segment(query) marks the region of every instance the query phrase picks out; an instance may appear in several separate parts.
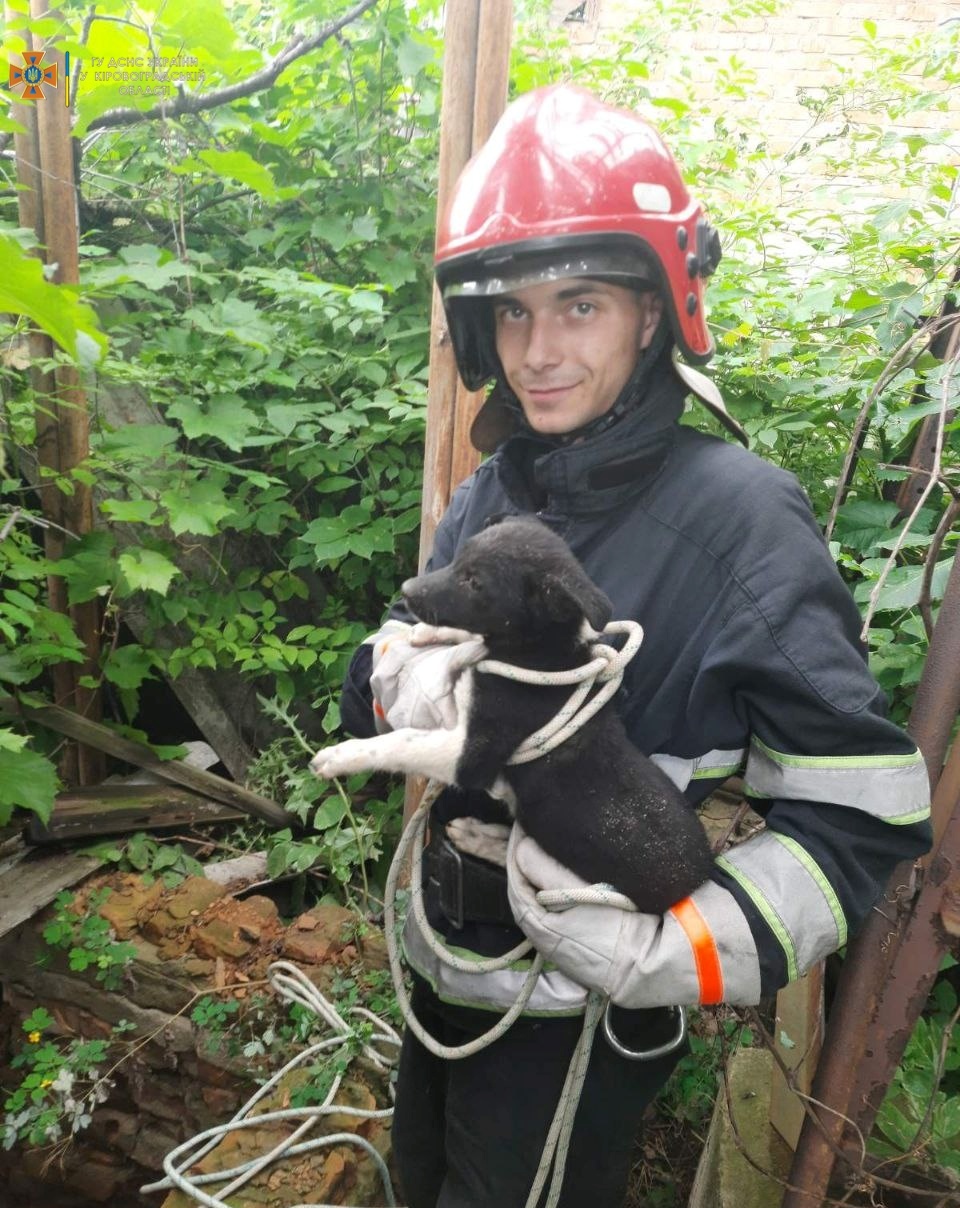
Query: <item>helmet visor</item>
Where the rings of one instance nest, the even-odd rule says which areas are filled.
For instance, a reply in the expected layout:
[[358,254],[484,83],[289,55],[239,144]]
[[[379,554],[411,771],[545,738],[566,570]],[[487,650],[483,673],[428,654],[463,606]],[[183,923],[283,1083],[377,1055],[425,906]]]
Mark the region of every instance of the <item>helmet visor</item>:
[[442,283],[443,299],[464,298],[485,298],[510,294],[524,287],[571,278],[599,278],[634,289],[657,289],[659,276],[655,261],[636,247],[625,248],[621,245],[618,249],[574,250],[556,249],[536,255],[501,256],[473,260],[469,267],[463,266],[464,276]]

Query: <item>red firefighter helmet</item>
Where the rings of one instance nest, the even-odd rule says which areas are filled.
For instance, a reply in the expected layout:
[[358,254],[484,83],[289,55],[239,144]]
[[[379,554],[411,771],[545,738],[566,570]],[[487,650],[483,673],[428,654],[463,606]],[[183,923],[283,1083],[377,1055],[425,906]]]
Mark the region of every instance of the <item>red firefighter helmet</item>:
[[623,277],[625,286],[643,280],[660,289],[675,342],[688,362],[706,362],[714,349],[704,318],[703,283],[720,261],[720,238],[684,185],[674,159],[653,127],[630,111],[607,105],[579,86],[557,85],[534,90],[508,106],[488,141],[461,173],[438,231],[435,266],[460,374],[469,389],[477,389],[499,373],[488,306],[478,301],[525,285],[572,276]]

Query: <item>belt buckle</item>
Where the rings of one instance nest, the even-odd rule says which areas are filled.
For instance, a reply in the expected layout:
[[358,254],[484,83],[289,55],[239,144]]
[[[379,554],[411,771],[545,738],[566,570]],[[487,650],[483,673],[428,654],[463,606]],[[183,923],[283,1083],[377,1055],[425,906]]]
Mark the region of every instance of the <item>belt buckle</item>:
[[461,853],[445,834],[440,844],[436,881],[441,912],[455,928],[462,929],[465,921],[464,912],[463,862]]

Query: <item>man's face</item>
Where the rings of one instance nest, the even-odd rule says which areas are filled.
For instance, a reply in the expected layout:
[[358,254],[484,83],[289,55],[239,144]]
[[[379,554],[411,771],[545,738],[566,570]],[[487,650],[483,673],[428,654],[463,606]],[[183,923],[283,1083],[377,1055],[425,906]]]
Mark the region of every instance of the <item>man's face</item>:
[[662,301],[653,291],[640,292],[587,278],[569,278],[524,287],[493,299],[496,347],[508,384],[520,401],[527,423],[537,432],[556,435],[572,432],[609,411],[637,363],[641,350],[649,346],[662,312]]

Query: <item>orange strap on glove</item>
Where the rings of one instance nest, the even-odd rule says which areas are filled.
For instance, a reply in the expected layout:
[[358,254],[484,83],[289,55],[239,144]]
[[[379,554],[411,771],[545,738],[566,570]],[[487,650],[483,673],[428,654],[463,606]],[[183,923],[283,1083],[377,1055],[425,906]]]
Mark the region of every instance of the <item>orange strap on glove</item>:
[[580,904],[553,910],[539,903],[538,891],[583,889],[586,883],[547,854],[515,824],[508,850],[508,891],[512,909],[519,927],[548,961],[581,986],[601,992],[622,1008],[712,1004],[721,1001],[748,1006],[759,1002],[761,985],[758,954],[749,924],[734,897],[716,882],[708,881],[660,917],[607,905]]

